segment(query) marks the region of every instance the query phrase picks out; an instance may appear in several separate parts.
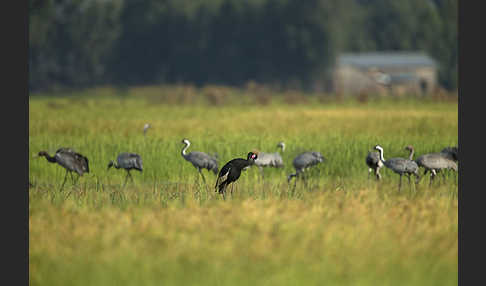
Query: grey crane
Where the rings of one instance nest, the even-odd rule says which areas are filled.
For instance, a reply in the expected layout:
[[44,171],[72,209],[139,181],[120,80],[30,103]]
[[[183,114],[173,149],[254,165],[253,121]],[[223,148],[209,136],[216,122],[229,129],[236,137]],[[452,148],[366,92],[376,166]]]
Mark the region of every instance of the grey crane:
[[133,178],[130,173],[131,170],[136,170],[142,172],[143,170],[143,164],[141,156],[135,153],[123,152],[117,156],[116,162],[115,163],[112,159],[108,164],[108,171],[111,167],[115,167],[117,169],[121,169],[119,168],[126,170],[127,174],[125,180],[124,187],[126,184],[129,176],[133,182]]
[[144,136],[145,136],[149,128],[151,128],[151,125],[148,123],[147,122],[144,126],[143,131]]
[[[326,160],[324,157],[320,152],[316,151],[308,151],[300,154],[295,157],[292,163],[296,171],[295,173],[289,174],[287,178],[289,184],[293,177],[299,177],[307,170],[311,167],[325,161]],[[296,181],[295,180],[294,187],[296,183]]]
[[382,161],[380,160],[380,156],[379,152],[375,151],[369,151],[365,159],[366,164],[368,167],[368,180],[370,177],[371,172],[374,172],[376,179],[379,180],[381,179],[381,175],[378,171],[384,166]]
[[187,153],[186,152],[190,145],[191,145],[190,141],[185,137],[181,142],[181,143],[185,144],[181,152],[183,158],[191,163],[197,169],[199,173],[202,177],[205,184],[206,184],[205,178],[202,172],[202,169],[206,169],[209,171],[213,171],[214,174],[218,175],[218,162],[217,153],[213,156],[203,152],[198,151],[194,151]]
[[66,173],[60,190],[62,190],[66,181],[69,172],[74,185],[74,179],[72,175],[72,171],[78,174],[78,178],[85,173],[89,173],[89,162],[88,158],[77,152],[71,148],[61,147],[56,151],[55,155],[51,157],[46,151],[40,151],[37,156],[44,156],[48,162],[52,163],[56,163],[66,169]]
[[379,151],[380,155],[380,159],[386,167],[390,169],[394,172],[400,175],[399,183],[398,187],[398,191],[400,191],[401,187],[402,180],[402,176],[405,175],[408,177],[409,184],[410,186],[410,175],[414,175],[416,178],[415,184],[417,184],[420,177],[418,172],[419,168],[416,162],[412,160],[414,151],[413,147],[409,145],[404,148],[410,152],[409,159],[402,158],[396,157],[398,158],[391,158],[385,161],[383,154],[383,148],[379,145],[375,145],[374,149]]
[[431,173],[430,178],[429,186],[431,186],[434,179],[438,172],[442,170],[454,170],[456,173],[458,170],[457,165],[452,154],[453,153],[441,152],[424,154],[417,158],[415,161],[419,167],[424,167],[424,176],[429,172]]
[[[258,167],[261,173],[261,174],[263,178],[263,168],[266,167],[282,168],[284,167],[284,163],[282,158],[279,152],[278,151],[274,153],[258,152],[254,152],[258,154],[258,158],[254,161],[254,165]],[[276,147],[281,149],[283,153],[285,149],[285,143],[283,142],[279,142]]]

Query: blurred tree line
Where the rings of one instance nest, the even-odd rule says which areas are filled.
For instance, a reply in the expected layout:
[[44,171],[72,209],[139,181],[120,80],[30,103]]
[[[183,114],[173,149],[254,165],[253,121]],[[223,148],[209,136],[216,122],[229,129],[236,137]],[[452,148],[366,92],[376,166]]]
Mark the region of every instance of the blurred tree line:
[[297,83],[301,88],[309,88],[315,80],[328,80],[336,55],[341,52],[357,52],[381,50],[423,50],[439,62],[439,84],[448,89],[457,89],[458,41],[457,31],[458,0],[409,0],[405,1],[371,0],[169,0],[162,1],[138,0],[29,0],[29,90],[46,90],[56,87],[80,88],[102,84],[124,85],[169,83],[218,84],[242,85],[249,81],[284,86]]

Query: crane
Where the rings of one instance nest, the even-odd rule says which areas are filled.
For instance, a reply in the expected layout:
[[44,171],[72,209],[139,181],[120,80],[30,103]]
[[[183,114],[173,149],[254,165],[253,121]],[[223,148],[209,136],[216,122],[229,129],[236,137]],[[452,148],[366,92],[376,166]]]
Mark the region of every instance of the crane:
[[181,143],[185,144],[181,152],[182,157],[193,165],[197,169],[199,173],[202,177],[205,184],[206,184],[205,178],[202,172],[202,169],[206,169],[209,171],[213,171],[214,175],[218,173],[218,160],[217,155],[213,156],[203,152],[198,151],[194,151],[187,153],[186,152],[190,145],[191,145],[190,141],[185,137],[181,142]]
[[124,187],[126,184],[129,176],[133,182],[133,178],[130,173],[131,170],[136,170],[142,172],[143,170],[143,164],[141,156],[135,153],[123,152],[117,156],[116,162],[115,163],[112,159],[109,163],[108,166],[108,170],[112,167],[116,168],[117,169],[121,169],[119,168],[126,170],[127,174],[125,180]]
[[56,163],[66,169],[66,173],[60,190],[62,190],[66,181],[68,173],[70,174],[73,183],[74,185],[74,179],[72,175],[72,171],[78,174],[78,178],[85,173],[89,173],[89,162],[88,158],[79,153],[77,153],[74,149],[65,147],[60,147],[53,156],[50,156],[47,151],[39,151],[38,156],[45,157],[48,162],[52,163]]
[[[299,177],[307,170],[311,167],[316,165],[326,160],[322,154],[320,152],[316,151],[308,151],[300,154],[295,157],[292,163],[296,171],[295,173],[288,175],[287,179],[289,184],[293,177]],[[296,181],[295,181],[294,186],[295,188],[296,182]]]
[[410,159],[413,158],[413,154],[414,150],[412,146],[406,146],[405,149],[410,151],[410,155],[408,159],[402,158],[396,157],[398,158],[391,158],[385,161],[383,154],[383,148],[379,145],[375,145],[374,149],[378,150],[380,154],[380,159],[386,167],[390,169],[394,172],[400,175],[400,178],[398,187],[398,191],[400,191],[402,179],[402,176],[405,175],[407,176],[410,184],[410,175],[416,176],[416,185],[420,177],[418,173],[418,166],[416,162]]
[[368,176],[368,180],[370,177],[370,175],[372,171],[374,172],[377,180],[381,180],[381,175],[378,171],[384,166],[382,160],[381,162],[379,152],[375,151],[372,152],[368,152],[367,157],[366,155],[365,161],[369,169]]
[[431,173],[430,178],[429,186],[431,186],[434,179],[441,170],[449,170],[451,169],[457,172],[458,170],[457,165],[452,156],[444,152],[438,152],[436,153],[430,153],[422,155],[415,160],[418,166],[424,168],[424,176],[429,172]]
[[[284,167],[284,163],[282,158],[279,152],[278,151],[274,153],[258,152],[254,152],[258,154],[258,158],[255,160],[255,164],[254,165],[258,167],[261,173],[262,178],[263,176],[263,168],[267,167],[282,168]],[[276,148],[281,148],[282,153],[284,152],[285,148],[285,143],[281,141],[277,144]]]
[[[247,159],[240,158],[236,158],[229,161],[223,166],[219,172],[216,182],[215,187],[215,192],[217,192],[223,196],[223,199],[225,199],[225,193],[227,188],[229,184],[231,184],[237,180],[240,176],[242,170],[251,165],[255,163],[253,162],[259,157],[254,153],[250,151],[247,155]],[[232,184],[231,195],[233,191],[233,186]]]

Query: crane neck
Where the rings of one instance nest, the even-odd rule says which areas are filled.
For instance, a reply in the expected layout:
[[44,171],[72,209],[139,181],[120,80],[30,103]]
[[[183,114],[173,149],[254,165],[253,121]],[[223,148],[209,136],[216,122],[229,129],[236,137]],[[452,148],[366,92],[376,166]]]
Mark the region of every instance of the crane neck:
[[380,159],[382,162],[386,162],[385,161],[383,154],[383,150],[382,149],[378,149],[380,155]]
[[411,148],[409,156],[409,160],[413,161],[411,160],[413,160],[414,150],[412,149]]
[[108,165],[108,169],[112,167],[116,168],[117,169],[121,168],[120,167],[117,163],[116,161],[111,160]]
[[186,154],[186,150],[189,148],[190,144],[190,143],[189,141],[185,141],[184,144],[185,144],[185,148],[184,146],[181,152],[182,156],[186,157],[184,156],[188,155]]
[[52,158],[49,154],[45,153],[41,155],[44,156],[48,162],[52,163],[56,163],[57,162],[55,156],[52,156]]

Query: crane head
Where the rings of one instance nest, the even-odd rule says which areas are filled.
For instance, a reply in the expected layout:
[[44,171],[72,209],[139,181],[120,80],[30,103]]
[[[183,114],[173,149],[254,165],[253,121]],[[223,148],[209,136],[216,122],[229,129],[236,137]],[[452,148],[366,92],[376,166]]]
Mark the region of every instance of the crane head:
[[185,138],[180,142],[187,145],[190,145],[190,141],[186,138]]
[[114,164],[113,160],[112,162],[111,160],[108,165],[107,171],[108,170],[114,165]]
[[414,150],[413,146],[411,145],[407,145],[405,148],[405,150],[411,151]]
[[39,157],[44,156],[48,156],[48,153],[45,151],[41,151],[37,154]]
[[144,126],[143,130],[144,134],[145,135],[147,131],[151,126],[149,123],[146,123]]
[[374,148],[375,150],[379,150],[383,151],[383,149],[380,145],[376,145]]
[[252,161],[256,160],[258,156],[257,155],[257,154],[253,152],[249,152],[247,156],[247,160]]
[[285,148],[285,143],[282,141],[278,143],[277,146],[278,147],[282,148],[282,152],[284,152]]

